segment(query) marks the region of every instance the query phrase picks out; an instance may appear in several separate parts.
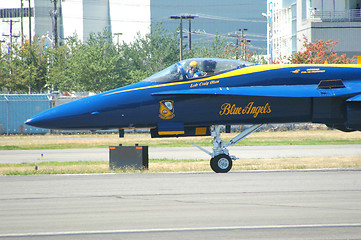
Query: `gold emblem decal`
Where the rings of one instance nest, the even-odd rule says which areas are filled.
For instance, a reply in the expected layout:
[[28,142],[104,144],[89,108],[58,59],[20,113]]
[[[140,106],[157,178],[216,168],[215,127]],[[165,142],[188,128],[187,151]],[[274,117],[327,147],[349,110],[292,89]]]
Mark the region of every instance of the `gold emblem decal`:
[[164,101],[160,101],[160,106],[159,113],[160,111],[159,117],[162,119],[170,119],[174,118],[175,114],[174,113],[174,101],[170,100],[162,100]]

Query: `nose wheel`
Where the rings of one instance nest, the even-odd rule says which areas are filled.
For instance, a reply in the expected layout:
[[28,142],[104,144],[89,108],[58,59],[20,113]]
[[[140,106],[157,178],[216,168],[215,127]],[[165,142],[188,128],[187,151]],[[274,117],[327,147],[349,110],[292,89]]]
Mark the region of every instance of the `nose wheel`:
[[235,137],[228,142],[221,141],[220,134],[221,126],[211,126],[210,128],[211,132],[211,136],[214,137],[213,142],[213,151],[212,153],[201,147],[193,143],[193,145],[211,156],[210,165],[213,171],[217,173],[226,173],[231,170],[232,166],[232,160],[238,159],[234,156],[229,155],[228,146],[235,144],[247,136],[260,128],[263,124],[257,124],[259,125],[254,125],[247,129],[243,131]]

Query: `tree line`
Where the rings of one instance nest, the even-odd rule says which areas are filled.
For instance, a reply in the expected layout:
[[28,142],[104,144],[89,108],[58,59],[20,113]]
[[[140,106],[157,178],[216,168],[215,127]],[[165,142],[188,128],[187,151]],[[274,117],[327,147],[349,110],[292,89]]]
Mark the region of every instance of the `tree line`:
[[[8,45],[2,47],[0,62],[0,93],[44,93],[55,86],[59,91],[92,92],[98,93],[140,81],[180,60],[178,34],[169,32],[160,27],[155,27],[152,32],[144,36],[138,35],[132,43],[113,44],[111,33],[104,31],[103,33],[91,34],[87,41],[81,42],[76,35],[65,39],[62,45],[56,48],[50,48],[46,39],[36,38],[30,43],[26,42],[22,47],[16,44]],[[226,42],[217,36],[211,44],[194,44],[192,51],[184,50],[184,58],[203,57],[214,57],[227,58],[231,57],[225,50],[228,46]]]
[[[45,93],[54,88],[63,92],[93,92],[98,93],[140,81],[161,70],[179,61],[179,42],[177,32],[169,32],[159,26],[153,28],[152,32],[144,36],[138,35],[132,43],[113,44],[111,33],[104,31],[103,33],[91,34],[88,40],[83,42],[75,35],[66,39],[61,46],[54,48],[49,47],[46,39],[36,38],[31,43],[27,42],[22,47],[17,44],[2,46],[0,53],[0,93]],[[246,53],[243,47],[228,43],[222,38],[218,36],[210,43],[202,43],[194,44],[190,52],[184,45],[183,58],[212,57],[238,59],[253,62],[266,63],[264,58],[259,59],[248,49]],[[322,59],[322,56],[327,57],[328,62],[333,63],[329,56],[335,57],[333,50],[331,55],[327,53],[320,56],[320,45],[325,44],[330,47],[330,42],[317,42],[317,47],[310,43],[306,44],[305,54],[296,53],[288,60],[292,63],[308,63],[310,58]],[[326,52],[331,49],[326,48],[322,51]],[[313,57],[311,53],[319,55]],[[347,62],[350,60],[341,59]]]

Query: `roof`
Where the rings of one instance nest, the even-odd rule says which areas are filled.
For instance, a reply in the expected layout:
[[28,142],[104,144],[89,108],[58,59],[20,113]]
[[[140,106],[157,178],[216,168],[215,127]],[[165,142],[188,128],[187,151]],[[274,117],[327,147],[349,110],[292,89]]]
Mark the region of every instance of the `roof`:
[[50,100],[50,96],[47,94],[0,94],[0,101],[48,101]]

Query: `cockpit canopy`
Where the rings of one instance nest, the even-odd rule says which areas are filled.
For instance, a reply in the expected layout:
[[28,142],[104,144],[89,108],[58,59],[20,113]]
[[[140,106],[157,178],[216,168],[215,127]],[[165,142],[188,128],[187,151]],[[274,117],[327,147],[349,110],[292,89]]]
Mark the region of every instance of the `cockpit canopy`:
[[[256,64],[248,62],[235,60],[214,58],[195,58],[181,61],[153,75],[143,81],[158,82],[173,82],[196,78],[199,77],[210,76],[224,72],[245,67],[250,66]],[[198,65],[200,74],[194,75],[190,74],[190,63],[196,61]]]

